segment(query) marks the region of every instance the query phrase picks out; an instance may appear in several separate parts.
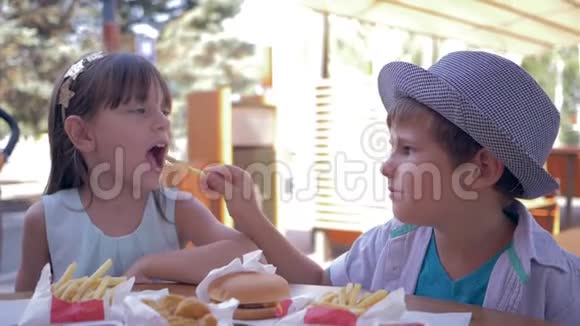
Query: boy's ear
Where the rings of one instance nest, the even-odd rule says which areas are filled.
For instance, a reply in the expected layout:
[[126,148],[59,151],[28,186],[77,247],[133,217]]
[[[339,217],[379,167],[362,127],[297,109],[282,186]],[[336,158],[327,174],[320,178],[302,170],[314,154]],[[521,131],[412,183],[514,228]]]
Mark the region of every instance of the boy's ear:
[[69,138],[75,147],[80,151],[85,153],[93,151],[95,147],[95,143],[94,139],[91,134],[86,121],[80,117],[75,115],[71,115],[65,119],[64,124],[64,129]]
[[501,177],[504,171],[504,164],[498,159],[488,150],[484,148],[478,151],[473,158],[471,162],[477,167],[474,172],[473,178],[474,178],[473,182],[471,185],[472,189],[483,189],[495,185]]

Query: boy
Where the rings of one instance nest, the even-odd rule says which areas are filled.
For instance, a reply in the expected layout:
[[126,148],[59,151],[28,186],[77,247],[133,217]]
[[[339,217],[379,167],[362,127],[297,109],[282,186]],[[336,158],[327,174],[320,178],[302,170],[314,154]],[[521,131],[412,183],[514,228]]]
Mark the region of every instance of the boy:
[[289,244],[256,207],[255,200],[243,197],[244,184],[251,182],[248,174],[235,167],[218,167],[208,170],[205,181],[209,189],[224,194],[233,191],[226,200],[229,211],[242,231],[262,249],[268,261],[278,267],[278,273],[293,283],[327,284],[342,286],[349,282],[361,283],[367,290],[404,288],[407,293],[460,302],[557,322],[566,325],[580,325],[580,259],[559,248],[549,233],[541,228],[517,198],[534,198],[554,191],[558,184],[543,168],[559,129],[559,113],[541,87],[518,65],[499,56],[483,52],[462,51],[448,54],[428,70],[403,62],[388,63],[381,71],[378,78],[379,93],[388,113],[387,123],[390,130],[392,150],[381,171],[388,180],[395,219],[374,228],[359,237],[350,250],[335,260],[326,272]]

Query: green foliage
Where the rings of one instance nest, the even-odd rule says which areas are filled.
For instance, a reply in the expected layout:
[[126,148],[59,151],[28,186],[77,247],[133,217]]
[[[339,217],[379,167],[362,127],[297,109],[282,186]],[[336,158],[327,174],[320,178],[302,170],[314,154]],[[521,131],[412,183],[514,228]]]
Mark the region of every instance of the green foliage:
[[555,57],[554,52],[546,52],[546,53],[534,56],[526,56],[522,61],[521,65],[526,71],[532,75],[550,97],[553,101],[555,92],[556,80]]
[[373,26],[359,22],[354,19],[334,16],[329,16],[329,74],[334,77],[339,76],[346,71],[354,71],[363,75],[370,75],[372,72],[372,62],[369,56],[368,50],[370,41],[369,36]]
[[150,1],[144,0],[125,0],[121,1],[117,1],[119,4],[118,9],[119,21],[122,33],[130,33],[130,27],[135,24],[140,23],[147,23],[157,28],[162,28],[164,24],[178,17],[188,10],[195,7],[199,1],[195,0],[186,0],[174,1],[154,0]]
[[556,62],[559,58],[563,61],[562,82],[562,98],[561,117],[560,140],[563,145],[580,145],[580,136],[574,126],[577,121],[577,106],[580,102],[580,72],[578,46],[569,46],[560,48],[544,54],[536,56],[529,56],[525,58],[522,63],[522,67],[534,77],[553,100],[555,100],[555,93],[557,82]]
[[157,43],[158,63],[159,68],[168,78],[172,86],[172,90],[177,97],[182,97],[190,91],[214,89],[221,86],[230,86],[234,92],[243,94],[252,91],[258,80],[258,69],[252,59],[255,51],[254,46],[248,43],[242,42],[224,32],[223,21],[234,17],[240,11],[241,0],[230,1],[210,0],[201,0],[197,7],[187,12],[170,22],[164,27]]
[[36,136],[46,131],[47,108],[54,81],[65,66],[88,49],[93,48],[98,37],[94,30],[84,28],[97,22],[83,17],[91,17],[98,8],[91,7],[92,1],[10,1],[4,2],[5,8],[0,14],[0,45],[2,49],[0,55],[0,105],[14,116],[18,121],[23,134],[31,134]]
[[186,112],[185,103],[187,94],[193,91],[205,91],[215,89],[223,86],[230,87],[233,93],[244,95],[253,94],[255,87],[259,82],[261,67],[255,63],[255,49],[253,45],[241,41],[225,32],[223,23],[237,15],[240,9],[243,0],[201,0],[195,8],[185,12],[180,16],[169,22],[163,29],[157,43],[157,65],[168,81],[175,103],[174,112],[175,122],[174,127],[176,135],[185,131],[184,121]]
[[[15,116],[24,135],[37,135],[46,132],[47,109],[54,81],[65,67],[83,54],[102,48],[102,2],[92,0],[46,0],[42,1],[20,0],[16,1],[3,1],[0,18],[0,106]],[[179,107],[188,92],[193,90],[210,89],[223,85],[231,86],[234,92],[246,93],[253,89],[259,79],[259,68],[251,59],[254,53],[254,47],[226,34],[223,29],[223,22],[235,16],[240,10],[241,0],[194,0],[168,1],[125,0],[117,2],[117,19],[123,32],[131,33],[131,26],[136,23],[146,22],[162,30],[158,45],[158,66],[170,84],[177,112],[183,114]],[[0,138],[6,134],[7,129],[0,125]]]
[[[337,77],[345,73],[353,73],[368,77],[372,75],[373,71],[373,67],[371,55],[371,50],[372,35],[376,30],[376,26],[372,24],[360,22],[354,19],[330,15],[329,20],[329,64],[330,76]],[[424,60],[423,43],[427,38],[427,36],[405,31],[401,31],[404,35],[405,40],[400,48],[397,48],[398,54],[397,60],[412,62],[418,65],[422,65]],[[384,41],[388,42],[386,36]]]

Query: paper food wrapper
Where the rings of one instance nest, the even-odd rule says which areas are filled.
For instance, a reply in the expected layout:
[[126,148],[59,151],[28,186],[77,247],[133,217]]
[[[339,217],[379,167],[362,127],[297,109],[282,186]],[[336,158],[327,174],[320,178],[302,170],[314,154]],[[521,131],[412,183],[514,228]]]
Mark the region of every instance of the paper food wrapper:
[[302,296],[293,298],[282,303],[278,313],[281,318],[276,325],[315,325],[319,324],[349,326],[376,325],[422,325],[422,324],[403,322],[401,318],[406,310],[405,297],[405,293],[403,287],[389,293],[389,294],[370,308],[363,314],[359,316],[349,311],[323,306],[316,306],[310,305],[317,298],[306,296]]
[[[127,326],[139,325],[158,326],[167,326],[169,325],[165,318],[152,308],[141,301],[144,299],[158,300],[169,294],[168,288],[154,291],[150,290],[132,293],[126,297],[124,301],[125,315],[125,321]],[[233,325],[233,314],[239,303],[235,298],[219,304],[207,304],[211,314],[218,320],[218,326],[229,326]]]
[[196,288],[196,294],[197,298],[206,303],[210,302],[208,291],[209,286],[213,281],[222,276],[232,273],[246,271],[262,272],[272,274],[276,273],[276,267],[269,264],[263,264],[259,261],[262,256],[262,250],[257,250],[243,255],[242,260],[238,258],[234,259],[227,265],[210,271],[207,275]]
[[[68,323],[98,321],[114,321],[123,322],[124,318],[123,305],[123,301],[130,292],[134,283],[134,277],[115,286],[111,292],[112,298],[109,293],[101,300],[96,299],[73,303],[66,302],[52,295],[51,286],[51,281],[52,277],[50,268],[50,264],[46,264],[43,268],[34,292],[19,322],[18,326],[57,325]],[[106,304],[110,302],[113,304]]]
[[[296,296],[281,302],[276,311],[276,317],[280,319],[276,322],[272,325],[332,325],[349,326],[370,325],[374,326],[381,325],[406,325],[427,326],[421,323],[414,323],[401,320],[401,316],[406,312],[405,293],[403,287],[389,293],[383,300],[378,302],[363,314],[358,316],[350,312],[338,309],[311,305],[318,298],[314,295],[304,295]],[[196,290],[196,297],[204,302],[210,302],[208,291],[209,285],[218,278],[231,273],[247,271],[261,272],[273,274],[277,271],[275,266],[261,263],[262,251],[257,250],[244,255],[241,260],[237,257],[227,265],[210,271],[198,286]]]

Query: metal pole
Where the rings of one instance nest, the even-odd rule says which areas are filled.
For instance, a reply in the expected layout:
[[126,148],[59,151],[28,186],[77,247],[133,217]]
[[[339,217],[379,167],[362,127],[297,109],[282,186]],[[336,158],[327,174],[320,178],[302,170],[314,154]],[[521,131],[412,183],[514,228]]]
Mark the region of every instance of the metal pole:
[[330,35],[329,37],[330,31],[329,14],[325,12],[323,14],[323,33],[322,54],[322,58],[321,77],[324,79],[328,79],[330,74],[329,73],[329,59]]
[[116,0],[103,0],[103,37],[104,47],[107,52],[117,52],[120,48],[120,28],[115,19],[116,13]]

